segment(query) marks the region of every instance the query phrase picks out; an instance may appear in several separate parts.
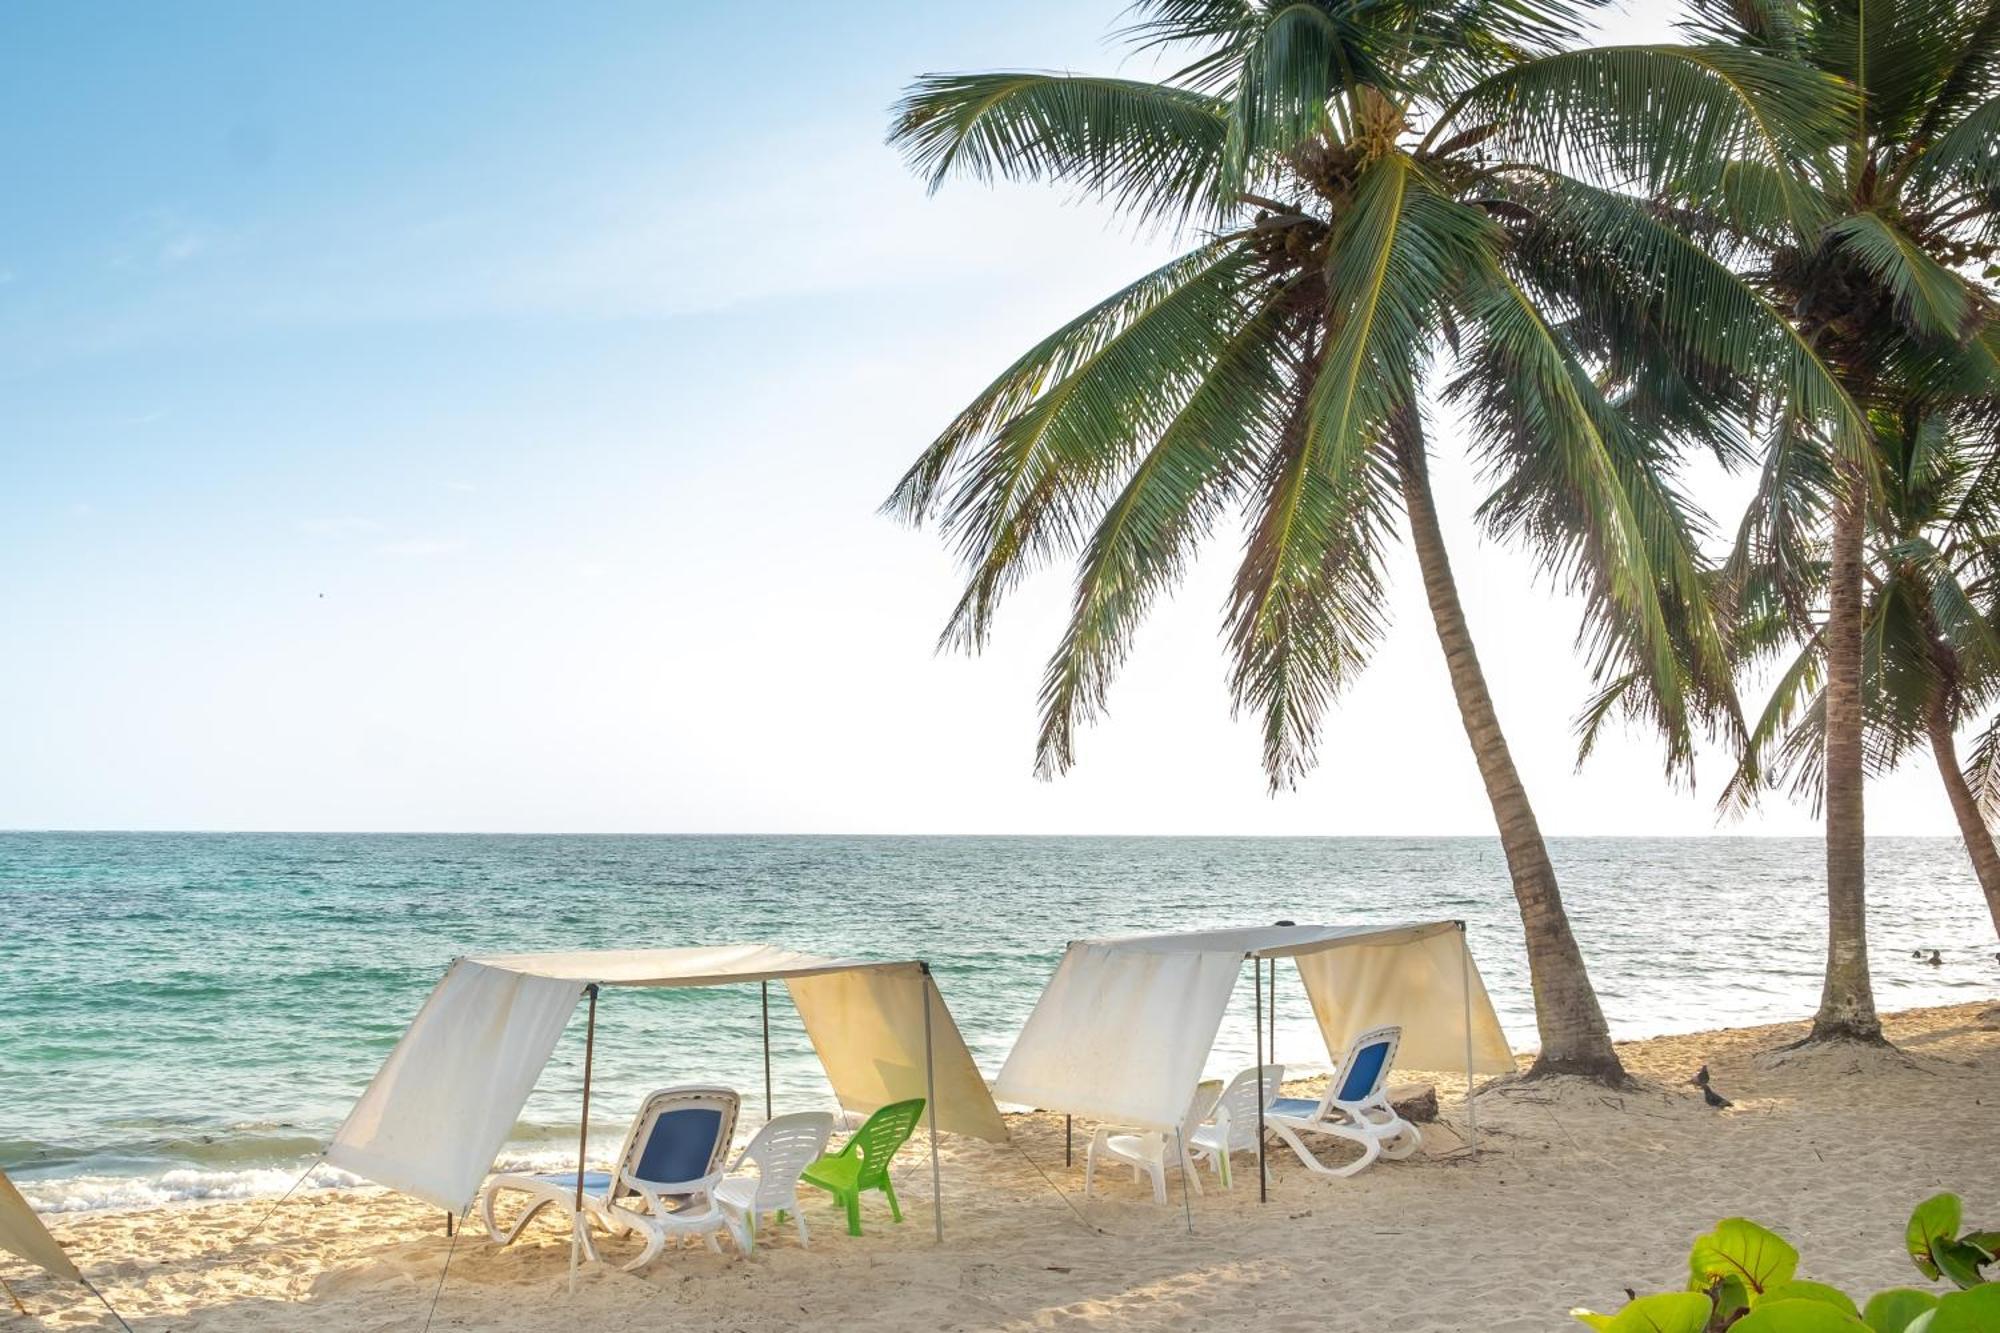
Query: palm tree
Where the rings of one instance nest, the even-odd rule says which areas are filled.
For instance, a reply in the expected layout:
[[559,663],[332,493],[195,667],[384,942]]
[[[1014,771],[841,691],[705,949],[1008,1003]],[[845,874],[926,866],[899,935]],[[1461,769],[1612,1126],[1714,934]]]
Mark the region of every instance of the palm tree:
[[[1878,420],[1915,413],[1918,420],[1990,411],[2000,379],[2000,350],[1990,297],[1967,270],[1994,263],[2000,208],[2000,4],[1994,0],[1695,0],[1699,35],[1842,79],[1856,92],[1855,104],[1837,152],[1801,155],[1793,172],[1772,172],[1766,163],[1724,162],[1694,179],[1693,191],[1727,201],[1703,216],[1722,247],[1834,370],[1848,399]],[[1811,588],[1815,574],[1799,566],[1813,522],[1826,525],[1825,621],[1815,629],[1796,590],[1785,597],[1799,633],[1815,634],[1824,666],[1822,751],[1829,911],[1827,972],[1809,1040],[1882,1040],[1866,961],[1864,849],[1867,534],[1871,504],[1880,494],[1884,461],[1863,432],[1829,452],[1823,404],[1800,404],[1779,396],[1771,406],[1765,480],[1748,532],[1742,571],[1769,587]]]
[[[1918,748],[1929,747],[1995,925],[2000,932],[2000,853],[1986,820],[2000,786],[2000,718],[1985,730],[1968,774],[1958,757],[1956,732],[2000,702],[2000,445],[1991,411],[1978,421],[1961,407],[1957,415],[1883,414],[1875,426],[1883,460],[1864,576],[1863,648],[1864,759],[1869,775],[1885,774]],[[1823,793],[1825,722],[1823,638],[1809,628],[1747,739],[1744,758],[1724,800],[1744,806],[1764,784],[1787,784],[1794,794],[1817,804]],[[1753,655],[1796,640],[1799,621],[1785,601],[1813,590],[1760,588],[1743,634]],[[1794,570],[1811,575],[1816,566],[1802,562]]]
[[[1074,763],[1077,727],[1099,713],[1140,620],[1210,535],[1241,530],[1244,550],[1225,613],[1236,705],[1262,719],[1264,766],[1275,790],[1309,768],[1325,709],[1365,662],[1382,631],[1382,554],[1401,517],[1407,522],[1459,710],[1492,807],[1524,924],[1542,1046],[1533,1071],[1623,1079],[1540,832],[1499,723],[1452,575],[1429,482],[1426,407],[1438,394],[1462,407],[1495,490],[1481,512],[1489,532],[1522,540],[1590,607],[1585,634],[1593,660],[1639,675],[1676,767],[1690,762],[1692,732],[1731,700],[1726,647],[1706,595],[1699,527],[1673,484],[1679,448],[1723,437],[1716,423],[1747,407],[1747,382],[1774,376],[1795,399],[1835,411],[1839,388],[1762,300],[1640,197],[1721,158],[1780,164],[1836,141],[1842,107],[1831,80],[1791,62],[1716,44],[1561,50],[1590,5],[1562,0],[1144,0],[1129,35],[1142,52],[1177,62],[1163,81],[1021,71],[923,76],[901,104],[890,138],[934,187],[954,175],[1056,182],[1195,241],[1186,253],[1093,306],[1031,348],[961,412],[899,482],[887,508],[940,526],[969,573],[941,643],[977,651],[1001,597],[1051,559],[1078,561],[1071,619],[1044,676],[1037,770],[1051,776]],[[1634,184],[1640,194],[1593,184],[1574,170]]]

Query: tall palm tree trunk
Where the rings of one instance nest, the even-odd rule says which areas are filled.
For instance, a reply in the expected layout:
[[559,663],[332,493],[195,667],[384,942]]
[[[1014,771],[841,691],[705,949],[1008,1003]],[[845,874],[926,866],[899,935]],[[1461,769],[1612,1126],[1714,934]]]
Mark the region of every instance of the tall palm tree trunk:
[[1987,903],[1996,931],[2000,933],[2000,853],[1986,824],[1977,800],[1965,779],[1957,754],[1953,730],[1941,692],[1932,705],[1928,728],[1932,749],[1966,848]]
[[1397,463],[1415,551],[1462,720],[1491,804],[1524,927],[1541,1049],[1528,1075],[1578,1074],[1612,1084],[1628,1079],[1609,1039],[1607,1026],[1562,903],[1556,876],[1527,795],[1515,767],[1482,672],[1455,585],[1429,482],[1424,440],[1414,409],[1405,409],[1395,420]]
[[1863,571],[1867,486],[1859,467],[1849,460],[1840,466],[1840,488],[1833,515],[1829,608],[1826,624],[1825,803],[1828,900],[1828,955],[1822,999],[1807,1041],[1842,1039],[1883,1041],[1872,993],[1866,940],[1863,736]]

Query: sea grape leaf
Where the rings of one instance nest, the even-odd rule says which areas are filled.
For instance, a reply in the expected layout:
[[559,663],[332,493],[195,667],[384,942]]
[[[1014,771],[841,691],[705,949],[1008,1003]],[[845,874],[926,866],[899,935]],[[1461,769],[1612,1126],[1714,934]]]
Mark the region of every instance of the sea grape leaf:
[[1730,1325],[1731,1333],[1868,1333],[1868,1327],[1860,1318],[1822,1300],[1788,1299],[1762,1302],[1741,1319]]
[[1835,1307],[1859,1318],[1861,1312],[1852,1299],[1838,1289],[1826,1284],[1800,1279],[1794,1279],[1768,1288],[1758,1300],[1758,1304],[1783,1300],[1807,1300],[1818,1301]]
[[1791,1281],[1796,1273],[1799,1254],[1787,1241],[1765,1228],[1744,1218],[1728,1218],[1717,1224],[1715,1231],[1697,1238],[1690,1254],[1691,1288],[1706,1289],[1717,1279],[1740,1279],[1748,1289],[1752,1301],[1774,1286]]
[[1572,1317],[1606,1333],[1703,1333],[1709,1321],[1713,1306],[1707,1297],[1697,1292],[1673,1292],[1640,1297],[1630,1302],[1614,1315],[1606,1315],[1579,1309],[1571,1311]]
[[1987,1254],[1990,1262],[1992,1258],[2000,1257],[2000,1231],[1989,1230],[1968,1233],[1958,1238],[1963,1243],[1977,1247]]
[[1725,1327],[1727,1319],[1747,1309],[1751,1303],[1751,1291],[1740,1276],[1729,1276],[1714,1284],[1711,1291],[1717,1313],[1721,1316]]
[[1931,1242],[1930,1250],[1933,1261],[1939,1270],[1962,1289],[1981,1285],[1984,1281],[1979,1270],[1987,1258],[1986,1251],[1949,1237],[1940,1237]]
[[1962,1204],[1959,1196],[1951,1193],[1942,1193],[1924,1201],[1913,1211],[1906,1229],[1906,1241],[1911,1259],[1920,1272],[1934,1280],[1942,1276],[1934,1256],[1934,1243],[1937,1239],[1954,1237],[1962,1221]]
[[1907,1333],[1911,1325],[1918,1317],[1935,1308],[1939,1298],[1933,1293],[1911,1288],[1897,1288],[1883,1291],[1870,1298],[1863,1311],[1863,1319],[1874,1333]]
[[2000,1328],[2000,1284],[1986,1284],[1966,1290],[1945,1294],[1928,1317],[1927,1333],[1991,1333]]

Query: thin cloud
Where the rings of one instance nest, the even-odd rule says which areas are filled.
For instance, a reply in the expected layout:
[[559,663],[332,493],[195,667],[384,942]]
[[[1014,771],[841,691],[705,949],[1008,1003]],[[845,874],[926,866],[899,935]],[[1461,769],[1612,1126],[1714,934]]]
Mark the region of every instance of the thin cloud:
[[429,538],[412,538],[381,543],[374,548],[376,553],[399,558],[432,558],[455,554],[463,551],[468,543],[461,539]]

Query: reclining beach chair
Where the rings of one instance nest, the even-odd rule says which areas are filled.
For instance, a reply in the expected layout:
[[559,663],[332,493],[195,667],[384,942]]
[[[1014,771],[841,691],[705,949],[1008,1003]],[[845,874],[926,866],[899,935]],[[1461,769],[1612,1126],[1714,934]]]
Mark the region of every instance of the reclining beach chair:
[[807,1167],[802,1176],[804,1182],[829,1192],[846,1210],[849,1235],[861,1236],[859,1201],[862,1191],[879,1189],[887,1198],[894,1223],[904,1220],[888,1173],[891,1160],[916,1129],[926,1103],[922,1097],[881,1107],[853,1134],[839,1152],[823,1155]]
[[1135,1182],[1144,1174],[1151,1178],[1156,1203],[1167,1202],[1166,1173],[1171,1155],[1197,1194],[1203,1189],[1194,1168],[1193,1134],[1214,1108],[1223,1090],[1219,1080],[1201,1082],[1178,1131],[1124,1131],[1112,1126],[1098,1126],[1087,1151],[1084,1193],[1087,1199],[1092,1192],[1099,1157],[1130,1164]]
[[[1211,1115],[1205,1122],[1196,1126],[1188,1137],[1188,1146],[1197,1162],[1206,1160],[1217,1173],[1226,1190],[1232,1187],[1230,1156],[1234,1152],[1254,1150],[1257,1146],[1258,1121],[1259,1069],[1254,1066],[1237,1074],[1224,1090]],[[1284,1065],[1270,1064],[1262,1067],[1262,1093],[1267,1110],[1281,1098]]]
[[[734,1224],[732,1232],[747,1255],[754,1252],[759,1219],[769,1214],[782,1225],[786,1211],[793,1214],[801,1246],[809,1246],[807,1226],[797,1201],[797,1186],[804,1171],[821,1156],[833,1127],[833,1116],[825,1111],[781,1115],[764,1124],[713,1190],[713,1198]],[[755,1175],[737,1174],[747,1159],[756,1169]]]
[[[1353,1176],[1382,1156],[1393,1160],[1407,1157],[1421,1145],[1421,1131],[1395,1113],[1386,1096],[1386,1085],[1400,1040],[1401,1027],[1387,1026],[1361,1034],[1330,1078],[1325,1093],[1317,1102],[1304,1098],[1281,1098],[1266,1109],[1266,1124],[1291,1146],[1303,1165],[1317,1173],[1341,1177]],[[1299,1136],[1303,1133],[1319,1133],[1351,1141],[1361,1146],[1360,1159],[1341,1167],[1328,1167],[1316,1159]]]
[[[729,1219],[712,1197],[735,1128],[740,1098],[732,1089],[710,1086],[682,1086],[658,1090],[644,1099],[610,1172],[584,1172],[583,1211],[575,1210],[576,1172],[501,1174],[490,1180],[481,1196],[481,1218],[490,1237],[501,1246],[510,1244],[542,1209],[552,1207],[569,1217],[573,1232],[591,1262],[599,1261],[591,1235],[593,1225],[617,1235],[637,1230],[647,1235],[645,1250],[624,1268],[637,1269],[657,1256],[670,1238],[699,1236],[720,1253],[719,1234],[729,1229]],[[496,1203],[507,1192],[526,1195],[526,1208],[504,1233],[495,1221]]]

